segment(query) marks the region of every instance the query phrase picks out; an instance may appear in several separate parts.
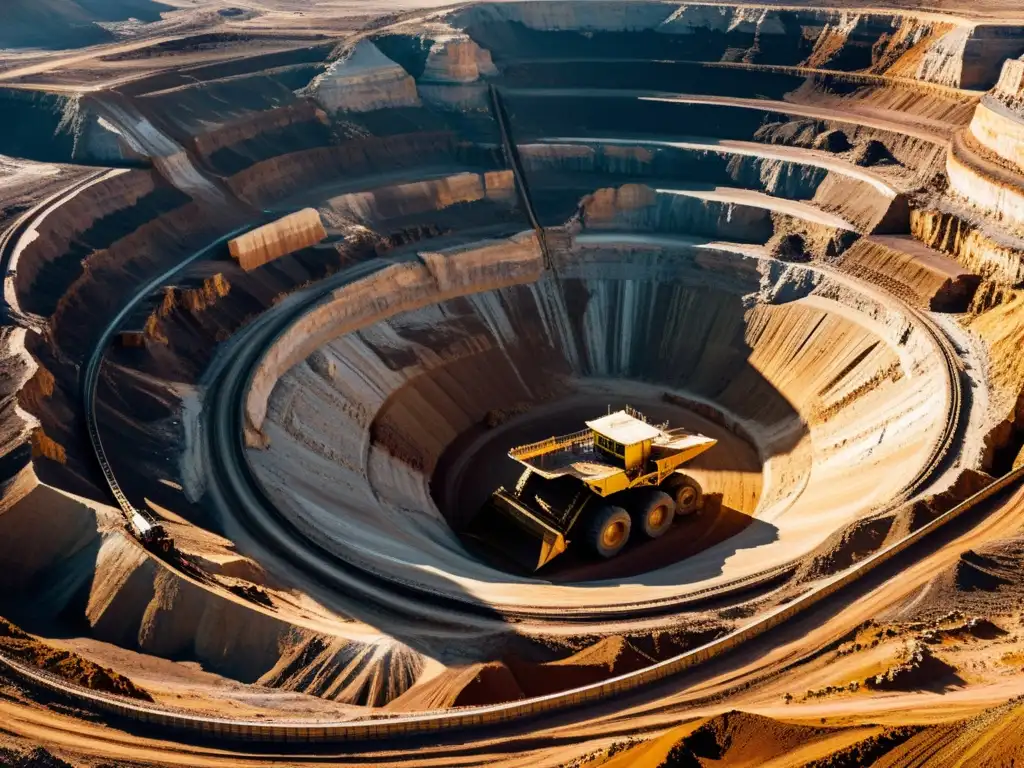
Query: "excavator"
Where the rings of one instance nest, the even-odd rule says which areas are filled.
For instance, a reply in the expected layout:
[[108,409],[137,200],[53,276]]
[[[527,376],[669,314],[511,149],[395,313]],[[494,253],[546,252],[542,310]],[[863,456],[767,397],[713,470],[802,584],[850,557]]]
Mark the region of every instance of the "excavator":
[[588,422],[582,431],[512,448],[507,455],[525,468],[513,489],[498,488],[471,522],[466,533],[525,569],[536,571],[567,550],[570,544],[582,545],[599,558],[613,558],[634,538],[656,539],[667,532],[676,516],[697,513],[703,506],[703,490],[696,480],[678,469],[716,444],[715,439],[683,429],[653,424],[639,411],[629,407]]

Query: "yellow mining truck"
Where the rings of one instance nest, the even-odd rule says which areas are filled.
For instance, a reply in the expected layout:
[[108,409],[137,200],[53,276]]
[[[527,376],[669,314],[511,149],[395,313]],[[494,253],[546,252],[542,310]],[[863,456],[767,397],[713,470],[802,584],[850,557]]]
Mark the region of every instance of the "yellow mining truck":
[[701,508],[704,494],[698,482],[677,469],[716,444],[717,440],[688,431],[650,423],[641,413],[628,407],[587,423],[587,430],[513,448],[508,455],[525,467],[513,491],[498,488],[474,520],[469,532],[499,552],[501,556],[536,571],[566,550],[571,540],[582,543],[598,556],[607,559],[619,553],[633,534],[640,533],[649,539],[663,536],[677,514],[692,514]]

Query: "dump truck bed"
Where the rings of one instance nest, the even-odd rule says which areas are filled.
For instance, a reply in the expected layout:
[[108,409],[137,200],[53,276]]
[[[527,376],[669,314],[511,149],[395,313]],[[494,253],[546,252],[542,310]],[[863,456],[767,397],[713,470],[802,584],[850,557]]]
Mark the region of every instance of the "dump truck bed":
[[620,464],[611,463],[607,457],[598,452],[592,440],[585,444],[574,444],[528,459],[518,459],[521,463],[540,475],[549,479],[565,476],[569,476],[582,480],[593,480],[611,476],[624,470]]
[[[609,477],[623,471],[623,465],[596,447],[592,432],[585,431],[555,438],[511,451],[509,456],[546,479],[567,476],[584,481],[594,481]],[[682,429],[663,431],[652,443],[654,455],[678,453],[693,449],[709,447],[717,443],[714,439]]]

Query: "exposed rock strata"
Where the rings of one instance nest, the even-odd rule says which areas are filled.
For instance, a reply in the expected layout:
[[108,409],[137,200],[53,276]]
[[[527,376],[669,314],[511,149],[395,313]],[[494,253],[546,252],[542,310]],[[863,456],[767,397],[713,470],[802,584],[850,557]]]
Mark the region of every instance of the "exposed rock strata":
[[246,271],[255,269],[269,262],[320,242],[328,236],[316,209],[304,209],[262,226],[230,240],[228,244],[229,252]]
[[343,57],[330,63],[325,72],[317,77],[309,86],[309,92],[317,102],[330,112],[363,112],[386,108],[409,106],[418,106],[420,102],[415,83],[411,76],[397,64],[388,58],[369,40],[363,39]]

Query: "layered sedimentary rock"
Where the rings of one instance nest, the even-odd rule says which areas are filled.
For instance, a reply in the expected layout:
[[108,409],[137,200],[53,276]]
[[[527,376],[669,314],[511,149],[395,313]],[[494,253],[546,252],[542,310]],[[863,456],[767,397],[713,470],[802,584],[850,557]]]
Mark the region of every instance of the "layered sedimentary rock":
[[315,244],[323,240],[327,235],[320,218],[319,212],[314,209],[304,209],[246,233],[229,241],[228,245],[230,253],[246,271],[255,269],[269,262]]
[[1008,233],[1001,233],[969,219],[965,213],[940,207],[935,209],[922,208],[913,210],[910,217],[911,231],[914,237],[929,247],[952,256],[957,262],[970,271],[983,277],[1007,285],[1015,285],[1024,279],[1024,241]]
[[365,112],[389,107],[418,106],[420,102],[415,82],[405,70],[386,56],[371,41],[363,39],[347,55],[331,63],[325,72],[317,77],[309,86],[308,91],[327,111]]
[[486,150],[459,142],[450,132],[431,131],[380,135],[360,136],[336,146],[326,146],[287,153],[256,163],[233,175],[228,182],[235,194],[252,205],[266,207],[284,200],[301,199],[308,205],[317,204],[331,193],[331,185],[345,184],[346,180],[373,177],[382,165],[394,173],[409,172],[422,166],[457,167],[485,165],[490,170],[496,170],[497,149]]
[[985,97],[978,106],[970,126],[970,131],[980,144],[1019,169],[1024,170],[1024,114],[1013,111],[1002,102]]
[[797,234],[805,245],[795,260],[803,260],[812,255],[823,258],[831,258],[845,250],[856,238],[853,226],[838,215],[828,213],[805,203],[781,199],[753,191],[703,187],[699,185],[654,190],[643,185],[627,185],[619,190],[598,190],[595,195],[585,198],[580,206],[579,222],[585,229],[596,231],[627,231],[686,234],[741,243],[764,244],[781,235]]
[[379,221],[441,210],[452,206],[484,200],[509,203],[515,200],[514,180],[511,171],[496,171],[485,173],[465,173],[433,180],[393,185],[375,190],[348,194],[329,199],[326,204],[330,212],[342,218],[369,224]]
[[529,233],[489,243],[456,247],[439,254],[427,254],[419,263],[403,263],[383,268],[372,276],[336,292],[337,299],[313,310],[287,332],[267,353],[256,372],[246,402],[247,434],[252,444],[261,445],[260,433],[266,413],[267,400],[281,375],[316,350],[320,345],[348,328],[356,328],[398,311],[436,302],[448,296],[536,280],[542,268],[541,250],[535,234]]
[[432,46],[425,62],[421,82],[444,83],[470,83],[498,73],[492,60],[490,52],[482,48],[468,36],[462,35],[437,41]]
[[877,236],[862,239],[841,256],[836,265],[844,272],[879,286],[913,305],[938,311],[962,312],[967,310],[981,280],[980,276],[973,274],[945,255],[927,248],[920,242],[908,237],[893,237]]
[[[951,18],[921,17],[907,14],[861,11],[753,8],[693,5],[617,4],[587,7],[569,3],[502,3],[477,6],[454,13],[454,19],[500,59],[488,33],[501,34],[498,29],[519,26],[529,31],[582,32],[596,36],[592,43],[578,39],[570,43],[577,46],[599,45],[597,35],[656,31],[663,39],[650,44],[668,48],[685,46],[689,58],[703,60],[726,59],[725,50],[744,63],[779,63],[840,70],[865,70],[960,87],[991,87],[1005,58],[1021,54],[1020,31]],[[794,45],[790,30],[797,24],[816,31]],[[519,34],[520,50],[534,52],[528,35]]]
[[59,298],[82,272],[84,261],[96,251],[107,248],[145,222],[187,202],[187,196],[170,186],[152,171],[122,170],[107,173],[47,210],[36,223],[35,236],[26,237],[11,266],[18,271],[14,279],[17,300],[23,309],[46,317],[51,314]]
[[222,150],[236,149],[238,145],[278,134],[284,135],[282,141],[294,141],[299,128],[305,123],[317,123],[326,131],[330,124],[328,116],[317,103],[309,99],[305,99],[292,104],[247,116],[226,123],[213,130],[208,130],[193,138],[192,144],[201,155],[209,157]]
[[1006,168],[996,157],[992,157],[968,135],[958,135],[952,145],[947,159],[946,172],[951,190],[970,206],[983,210],[988,217],[1004,224],[1012,230],[1024,231],[1024,192],[1021,185],[1024,180],[1024,175],[1015,167]]
[[994,97],[1003,101],[1012,106],[1019,106],[1019,102],[1024,96],[1024,60],[1019,59],[1008,59],[1003,65],[999,79],[992,93]]

